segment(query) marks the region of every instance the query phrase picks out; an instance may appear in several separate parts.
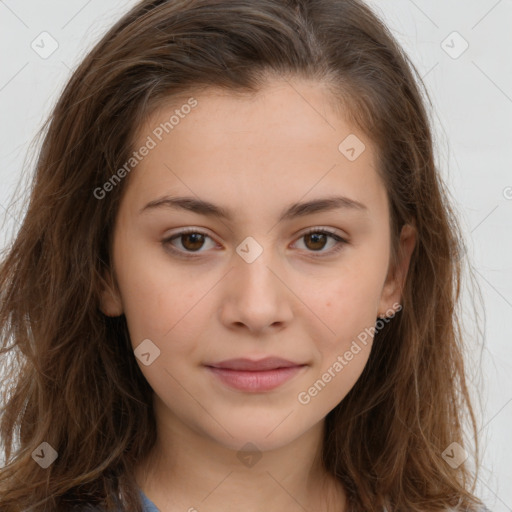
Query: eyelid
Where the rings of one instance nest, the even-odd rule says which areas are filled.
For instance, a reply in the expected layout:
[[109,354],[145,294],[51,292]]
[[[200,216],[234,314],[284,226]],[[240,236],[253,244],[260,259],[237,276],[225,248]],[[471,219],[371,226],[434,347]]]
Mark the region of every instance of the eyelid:
[[339,231],[334,228],[329,227],[325,226],[313,226],[315,227],[308,228],[304,231],[300,232],[299,237],[303,236],[310,233],[321,232],[326,232],[330,234],[335,235],[348,240],[348,237],[346,237],[339,232]]
[[[299,231],[295,236],[301,237],[307,234],[323,231],[325,231],[330,234],[338,236],[348,242],[348,237],[343,234],[341,234],[334,228],[318,225],[320,226],[314,226],[306,229],[306,231]],[[189,227],[183,228],[179,231],[173,234],[166,237],[166,241],[174,237],[178,237],[180,235],[191,233],[196,233],[200,234],[213,238],[209,233],[203,230],[205,228],[197,228],[193,227]]]
[[[303,237],[311,233],[319,233],[328,235],[337,242],[334,247],[327,251],[305,251],[314,257],[320,258],[334,255],[342,249],[344,245],[349,243],[348,237],[340,235],[336,229],[323,226],[313,226],[297,234],[295,240],[299,240]],[[186,259],[192,259],[200,256],[203,251],[191,252],[184,251],[176,248],[170,243],[181,236],[191,233],[199,234],[209,238],[215,242],[214,238],[201,228],[188,227],[182,229],[179,231],[166,237],[162,240],[162,244],[170,251]]]
[[331,257],[337,255],[345,246],[349,244],[349,237],[343,236],[334,228],[323,226],[316,226],[309,228],[305,231],[299,233],[297,240],[298,240],[311,233],[319,233],[326,234],[336,241],[334,247],[327,251],[306,251],[308,255],[318,259]]
[[195,234],[199,234],[209,238],[215,241],[214,237],[202,228],[188,227],[183,228],[176,232],[164,237],[162,241],[163,243],[167,243],[174,240],[179,238],[181,236],[192,233]]

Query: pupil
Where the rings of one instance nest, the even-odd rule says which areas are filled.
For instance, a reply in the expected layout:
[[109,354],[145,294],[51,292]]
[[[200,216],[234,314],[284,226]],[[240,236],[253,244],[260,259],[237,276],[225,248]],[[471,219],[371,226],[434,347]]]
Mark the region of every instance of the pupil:
[[[319,238],[321,238],[325,239],[326,234],[317,233],[316,234],[312,234],[306,235],[309,239],[313,239],[313,244],[318,244],[319,240]],[[314,249],[322,249],[324,245],[325,241],[326,240],[322,240],[320,243],[320,246],[312,247]]]
[[[204,235],[197,233],[191,233],[185,235],[185,239],[186,241],[187,239],[187,243],[182,244],[188,249],[193,250],[197,250],[201,248],[203,242],[202,238]],[[192,246],[188,243],[189,240],[192,240]]]
[[[184,235],[186,242],[182,244],[189,250],[196,250],[200,249],[204,241],[203,239],[204,235],[197,233],[192,233]],[[312,249],[322,249],[325,244],[325,239],[326,235],[319,233],[307,234],[305,237],[313,243],[313,247],[309,247]]]

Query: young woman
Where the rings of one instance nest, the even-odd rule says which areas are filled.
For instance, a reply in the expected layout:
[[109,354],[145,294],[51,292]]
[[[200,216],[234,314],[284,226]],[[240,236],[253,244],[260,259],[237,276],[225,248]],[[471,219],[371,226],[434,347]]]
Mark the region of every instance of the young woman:
[[[0,471],[0,509],[5,512],[67,510],[140,511],[407,511],[483,511],[483,504],[474,495],[478,466],[477,427],[465,381],[463,349],[456,310],[460,280],[459,228],[435,165],[431,131],[415,69],[382,22],[359,0],[166,0],[140,2],[105,35],[74,73],[50,118],[36,169],[27,214],[0,268],[2,348],[9,360],[0,428],[7,463]],[[475,440],[474,468],[470,466],[461,426],[467,417]]]

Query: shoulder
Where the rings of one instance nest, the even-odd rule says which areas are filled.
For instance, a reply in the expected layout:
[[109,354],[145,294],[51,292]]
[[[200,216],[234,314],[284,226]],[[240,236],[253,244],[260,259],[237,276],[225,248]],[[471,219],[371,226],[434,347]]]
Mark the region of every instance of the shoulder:
[[469,510],[471,509],[463,508],[465,509],[457,508],[452,508],[446,509],[446,512],[491,512],[484,504],[481,508],[473,509]]
[[[143,512],[161,512],[152,501],[145,495],[143,491],[139,489],[139,491],[143,507]],[[103,508],[99,508],[92,505],[83,505],[85,506],[75,507],[72,512],[104,512]],[[119,512],[125,512],[120,510],[119,510]]]
[[[448,508],[450,509],[446,509],[445,512],[474,512],[467,509],[453,508]],[[488,509],[484,504],[482,507],[476,510],[476,512],[493,512],[489,509]],[[384,509],[384,512],[391,512],[387,510],[389,509]],[[159,510],[155,511],[158,512],[158,511]]]
[[[446,511],[447,512],[472,512],[467,509],[462,510],[458,508],[457,509],[451,508]],[[492,512],[484,505],[480,508],[476,509],[476,512]]]
[[158,508],[156,506],[144,493],[141,489],[139,490],[143,505],[144,505],[144,512],[160,512]]

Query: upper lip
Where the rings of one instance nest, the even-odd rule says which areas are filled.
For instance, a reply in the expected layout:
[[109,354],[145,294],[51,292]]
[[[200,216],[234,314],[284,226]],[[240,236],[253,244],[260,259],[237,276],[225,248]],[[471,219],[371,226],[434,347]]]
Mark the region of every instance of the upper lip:
[[259,371],[298,366],[303,366],[303,364],[294,362],[277,357],[267,357],[262,359],[256,360],[241,358],[226,360],[219,362],[208,364],[205,366],[227,369],[245,371]]

